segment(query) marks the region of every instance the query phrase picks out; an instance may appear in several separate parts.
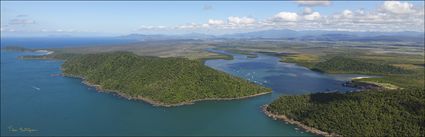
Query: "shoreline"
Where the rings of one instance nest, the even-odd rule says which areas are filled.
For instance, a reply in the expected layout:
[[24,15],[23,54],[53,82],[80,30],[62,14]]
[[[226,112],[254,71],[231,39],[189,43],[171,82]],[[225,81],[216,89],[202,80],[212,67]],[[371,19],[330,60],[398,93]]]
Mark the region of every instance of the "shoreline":
[[45,53],[43,54],[41,55],[49,55],[54,53],[54,51],[50,50],[43,49],[40,49],[35,51],[37,53]]
[[373,78],[373,76],[357,76],[359,77],[354,77],[350,79],[352,80],[358,80],[362,79]]
[[295,120],[287,117],[286,115],[281,115],[275,114],[267,110],[268,105],[267,104],[262,106],[261,105],[261,109],[265,115],[275,120],[279,120],[284,121],[288,123],[296,126],[301,128],[307,132],[312,133],[316,135],[328,137],[337,137],[342,136],[335,133],[331,133],[323,131],[320,130],[312,127],[310,127],[306,125],[301,122]]
[[81,79],[84,84],[91,87],[95,87],[98,92],[112,93],[129,100],[140,100],[150,104],[154,106],[169,107],[174,107],[186,105],[191,105],[197,102],[204,101],[218,101],[231,100],[244,99],[259,96],[267,94],[272,93],[272,91],[268,92],[259,93],[251,95],[239,97],[231,98],[212,98],[198,99],[184,102],[173,104],[168,104],[153,100],[152,99],[141,96],[140,95],[136,97],[132,97],[120,92],[115,90],[105,89],[100,86],[102,85],[99,85],[93,84],[87,81],[84,77],[68,74],[63,73],[62,75],[66,77],[76,78]]

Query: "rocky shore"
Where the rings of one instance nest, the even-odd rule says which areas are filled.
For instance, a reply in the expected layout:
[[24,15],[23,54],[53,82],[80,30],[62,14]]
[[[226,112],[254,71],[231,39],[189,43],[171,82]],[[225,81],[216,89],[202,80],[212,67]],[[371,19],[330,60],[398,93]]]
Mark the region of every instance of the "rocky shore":
[[376,89],[381,88],[381,87],[375,84],[363,82],[351,80],[352,81],[348,81],[344,83],[343,82],[343,86],[355,88],[358,89],[355,91],[363,91],[369,89]]
[[275,120],[279,120],[284,121],[297,126],[303,129],[307,132],[309,132],[320,136],[331,137],[339,137],[342,136],[335,133],[330,133],[323,131],[320,130],[312,127],[310,127],[300,122],[290,118],[284,115],[281,115],[275,114],[267,110],[268,105],[265,105],[261,107],[262,111],[269,117],[274,119]]
[[271,91],[269,92],[265,92],[252,95],[239,97],[233,98],[209,98],[193,100],[185,102],[183,102],[175,104],[168,104],[150,99],[142,96],[133,97],[121,92],[113,90],[105,89],[100,86],[102,85],[98,85],[88,82],[84,77],[80,76],[73,75],[67,74],[63,74],[63,76],[69,77],[82,79],[82,83],[92,87],[95,87],[98,92],[102,92],[113,93],[117,95],[125,98],[129,100],[140,100],[148,103],[153,105],[153,106],[172,107],[194,104],[195,102],[202,101],[210,101],[217,100],[215,101],[222,100],[230,100],[243,99],[247,98],[254,97],[271,93]]

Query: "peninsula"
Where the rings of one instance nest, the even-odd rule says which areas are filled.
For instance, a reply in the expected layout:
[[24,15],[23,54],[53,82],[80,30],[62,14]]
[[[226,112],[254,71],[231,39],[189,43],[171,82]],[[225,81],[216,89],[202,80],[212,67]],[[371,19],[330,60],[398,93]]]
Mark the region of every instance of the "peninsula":
[[[379,58],[380,54],[368,54],[368,56],[375,56],[376,61],[361,58],[347,54],[338,56],[328,55],[316,56],[312,54],[293,54],[284,56],[284,61],[293,62],[307,67],[313,70],[325,73],[353,74],[363,74],[378,75],[382,77],[370,78],[354,79],[350,82],[355,85],[364,84],[372,84],[374,88],[365,88],[359,92],[339,93],[341,92],[327,93],[317,93],[295,96],[282,96],[271,103],[262,108],[263,112],[268,116],[274,119],[282,120],[295,125],[309,132],[323,136],[423,136],[425,133],[423,121],[425,121],[425,109],[424,68],[413,64],[423,64],[423,56],[402,56],[395,54],[387,54],[384,59]],[[407,58],[411,60],[419,60],[409,62],[399,58]]]
[[266,88],[208,67],[203,64],[202,60],[192,60],[174,57],[164,58],[145,56],[140,56],[127,52],[115,52],[111,53],[104,53],[75,55],[67,59],[61,67],[65,76],[76,77],[84,79],[85,83],[89,85],[95,86],[103,91],[113,92],[130,99],[142,100],[158,106],[174,106],[190,104],[196,101],[207,100],[225,100],[245,98],[270,93],[271,89]]

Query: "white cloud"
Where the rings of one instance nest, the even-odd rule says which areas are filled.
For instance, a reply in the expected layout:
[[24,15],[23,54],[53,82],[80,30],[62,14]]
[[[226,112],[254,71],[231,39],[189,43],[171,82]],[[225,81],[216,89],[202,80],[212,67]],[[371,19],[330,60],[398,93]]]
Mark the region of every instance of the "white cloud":
[[203,24],[191,23],[189,24],[181,25],[176,27],[176,29],[197,29],[208,28],[209,26],[209,24]]
[[139,30],[154,29],[164,29],[168,27],[165,26],[160,26],[162,25],[157,26],[143,25],[139,27]]
[[311,20],[316,20],[321,18],[321,16],[319,12],[313,12],[313,13],[306,15],[304,15],[304,19],[306,20],[313,21]]
[[303,14],[309,14],[313,13],[313,9],[312,9],[309,7],[305,7],[303,11]]
[[208,22],[209,25],[223,25],[225,22],[223,20],[219,20],[209,19]]
[[[75,32],[75,30],[73,29],[57,29],[53,32]],[[46,31],[47,31],[47,30],[46,29]]]
[[298,17],[297,13],[289,12],[280,12],[274,16],[275,19],[279,21],[293,21],[291,22],[297,21]]
[[414,12],[413,8],[413,4],[407,2],[391,1],[385,1],[383,5],[382,4],[382,9],[389,12],[396,14],[403,14],[410,13]]
[[352,18],[353,16],[353,12],[350,10],[346,10],[348,9],[344,10],[342,13],[342,16],[345,18]]
[[310,0],[306,1],[295,1],[299,4],[298,5],[302,6],[306,6],[310,7],[315,6],[327,6],[331,4],[331,2],[326,0]]
[[2,32],[16,32],[16,30],[11,28],[9,28],[1,27],[0,30]]
[[9,25],[25,25],[33,24],[37,23],[33,20],[29,19],[13,19],[9,21]]
[[254,18],[246,17],[242,17],[230,16],[229,18],[228,16],[228,20],[227,18],[229,24],[232,25],[250,25],[256,23],[256,20]]
[[203,28],[207,28],[211,25],[207,24],[201,24],[201,27]]
[[0,28],[1,32],[16,32],[16,29],[12,28],[14,26],[8,25],[2,25]]
[[[408,2],[394,2],[391,4],[384,2],[383,4],[372,10],[358,9],[348,9],[337,12],[334,14],[323,15],[317,11],[315,11],[310,7],[303,7],[300,12],[294,12],[282,11],[263,20],[257,20],[251,17],[241,17],[231,16],[226,19],[228,20],[214,19],[210,19],[203,23],[194,23],[182,25],[174,27],[180,29],[190,29],[194,31],[199,31],[199,30],[208,32],[215,31],[219,31],[238,32],[252,30],[277,29],[311,30],[328,30],[361,31],[424,31],[424,7],[420,6],[416,7]],[[390,11],[397,8],[403,9],[401,11]]]

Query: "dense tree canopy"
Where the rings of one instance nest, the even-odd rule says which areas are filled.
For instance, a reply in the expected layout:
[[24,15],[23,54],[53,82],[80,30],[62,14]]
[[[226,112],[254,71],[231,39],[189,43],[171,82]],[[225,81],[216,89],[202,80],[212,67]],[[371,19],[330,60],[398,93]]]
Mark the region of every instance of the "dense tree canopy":
[[206,66],[199,60],[190,60],[182,58],[164,58],[140,56],[125,52],[115,52],[113,53],[108,53],[90,54],[74,56],[67,59],[62,66],[64,74],[69,75],[83,77],[90,83],[101,85],[102,88],[112,90],[123,93],[128,96],[133,97],[142,97],[166,104],[175,104],[199,99],[216,98],[233,98],[247,96],[271,91],[270,89],[259,86],[249,82],[215,70]]
[[425,90],[422,88],[407,88],[402,90],[379,91],[373,90],[343,94],[344,93],[317,93],[309,95],[295,96],[283,96],[271,103],[267,109],[273,113],[286,115],[294,119],[302,122],[309,126],[317,128],[325,131],[337,133],[346,136],[425,136]]
[[408,71],[403,69],[386,64],[379,64],[366,62],[359,60],[344,57],[340,56],[337,56],[322,62],[320,62],[316,64],[311,69],[316,70],[331,73],[344,73],[363,74],[403,74],[408,73]]
[[[424,68],[414,68],[408,69],[396,67],[388,62],[393,62],[406,63],[395,58],[391,58],[378,61],[371,61],[367,59],[360,58],[356,58],[352,56],[335,56],[327,58],[323,56],[322,60],[309,58],[305,59],[298,56],[296,59],[290,60],[299,64],[308,64],[307,66],[313,70],[330,73],[370,74],[384,76],[377,78],[359,79],[354,81],[374,82],[395,85],[401,88],[393,90],[382,88],[369,89],[365,91],[348,93],[317,93],[308,95],[296,96],[283,96],[271,103],[267,109],[269,111],[276,114],[285,115],[309,126],[317,128],[324,131],[336,133],[345,136],[425,136],[425,100],[424,77]],[[308,61],[313,60],[313,62]]]

